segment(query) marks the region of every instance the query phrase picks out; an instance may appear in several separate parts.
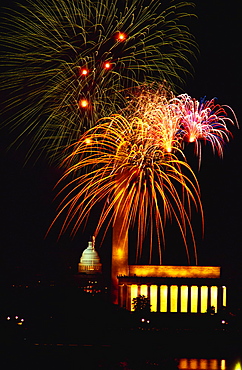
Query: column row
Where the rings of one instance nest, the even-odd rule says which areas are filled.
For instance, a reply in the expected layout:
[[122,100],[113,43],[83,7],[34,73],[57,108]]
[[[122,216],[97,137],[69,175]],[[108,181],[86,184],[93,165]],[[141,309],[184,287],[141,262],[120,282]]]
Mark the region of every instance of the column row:
[[137,284],[128,285],[124,284],[119,286],[119,305],[128,309],[129,310],[133,310],[132,304],[132,300],[138,296],[143,295],[149,298],[151,306],[151,311],[156,312],[206,313],[209,307],[214,306],[215,312],[222,306],[226,306],[226,286],[198,286],[194,285],[190,286],[186,285],[144,285],[135,285]]

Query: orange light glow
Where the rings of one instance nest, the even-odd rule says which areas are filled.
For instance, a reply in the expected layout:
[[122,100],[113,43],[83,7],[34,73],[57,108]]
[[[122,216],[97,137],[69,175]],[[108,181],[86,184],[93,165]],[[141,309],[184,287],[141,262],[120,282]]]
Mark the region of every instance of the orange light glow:
[[189,138],[189,142],[194,142],[195,141],[195,137],[191,135]]
[[148,277],[146,276],[154,277],[152,276],[166,277],[170,277],[203,278],[220,278],[220,267],[216,266],[179,266],[157,265],[129,265],[130,275],[143,276]]
[[88,139],[85,139],[85,143],[88,145],[92,143],[91,139],[90,138],[86,138]]
[[127,35],[125,33],[119,32],[117,36],[117,40],[120,41],[125,41],[127,39]]
[[111,67],[111,63],[109,62],[105,62],[104,65],[105,70],[106,69],[110,69]]
[[80,75],[84,76],[88,75],[89,72],[88,69],[84,68],[81,68],[80,71]]
[[89,104],[88,100],[86,99],[81,99],[79,102],[79,106],[82,108],[87,108]]

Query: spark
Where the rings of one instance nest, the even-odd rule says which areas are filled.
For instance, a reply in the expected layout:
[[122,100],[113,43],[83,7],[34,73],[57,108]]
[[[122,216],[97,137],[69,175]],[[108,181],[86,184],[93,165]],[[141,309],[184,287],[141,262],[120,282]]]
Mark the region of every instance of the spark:
[[106,69],[110,69],[111,67],[111,63],[109,62],[105,62],[104,65],[105,70]]
[[82,108],[87,108],[89,105],[89,103],[87,99],[81,99],[79,103],[79,106]]
[[120,41],[125,41],[127,39],[127,35],[125,33],[119,32],[118,32],[117,36],[117,40]]
[[84,68],[80,70],[80,75],[85,76],[89,75],[88,74],[88,70],[85,68]]

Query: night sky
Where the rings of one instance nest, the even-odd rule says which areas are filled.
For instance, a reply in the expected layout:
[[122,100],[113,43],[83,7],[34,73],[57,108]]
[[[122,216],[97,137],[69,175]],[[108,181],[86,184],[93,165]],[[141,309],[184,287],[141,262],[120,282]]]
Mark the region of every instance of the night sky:
[[[6,152],[6,147],[11,137],[4,130],[1,136],[0,147],[1,179],[0,186],[1,208],[0,213],[1,273],[4,282],[23,278],[30,279],[37,274],[56,277],[64,274],[70,266],[75,270],[82,251],[87,245],[88,238],[92,233],[92,222],[84,234],[80,231],[73,241],[67,234],[57,242],[58,230],[54,228],[45,239],[45,234],[55,214],[56,204],[53,200],[55,193],[53,188],[61,172],[53,166],[49,166],[45,160],[34,163],[29,163],[24,167],[25,147]],[[241,147],[242,139],[241,130],[231,127],[234,137],[226,146],[223,160],[214,157],[209,147],[204,148],[204,155],[200,172],[197,175],[201,188],[205,219],[205,235],[202,241],[199,230],[197,239],[198,243],[199,263],[209,265],[221,265],[225,273],[241,280],[241,267],[242,225],[241,221],[242,211],[242,152]],[[193,79],[189,79],[183,91],[198,99],[206,95],[208,99],[217,97],[219,103],[231,106],[235,112],[241,125],[242,119],[241,96],[241,67],[242,63],[241,54],[242,14],[240,8],[240,2],[235,0],[211,1],[197,1],[196,13],[199,19],[192,22],[193,31],[199,46],[200,51],[197,62],[194,62],[195,71]],[[105,242],[100,251],[101,256],[109,255],[109,249]],[[176,255],[175,245],[167,245],[167,249],[171,248],[171,254]]]

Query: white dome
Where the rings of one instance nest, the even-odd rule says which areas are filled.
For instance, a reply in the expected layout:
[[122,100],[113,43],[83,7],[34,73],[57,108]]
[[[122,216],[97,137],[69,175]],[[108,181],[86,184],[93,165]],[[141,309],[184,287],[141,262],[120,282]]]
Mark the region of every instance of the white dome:
[[94,243],[91,241],[88,242],[88,247],[84,250],[80,259],[80,263],[78,265],[78,272],[81,273],[79,272],[84,273],[83,272],[91,274],[100,273],[102,270],[102,264],[100,263],[100,259],[98,254],[94,247]]

